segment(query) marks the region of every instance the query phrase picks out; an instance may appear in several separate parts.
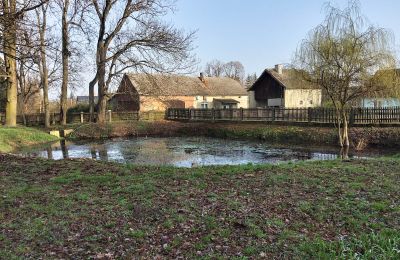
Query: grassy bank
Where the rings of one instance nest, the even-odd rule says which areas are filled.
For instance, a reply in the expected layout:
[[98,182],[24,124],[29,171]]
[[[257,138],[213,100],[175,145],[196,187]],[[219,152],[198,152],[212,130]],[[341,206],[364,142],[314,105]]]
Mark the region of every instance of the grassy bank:
[[[259,123],[195,123],[197,122],[185,123],[168,121],[148,122],[119,122],[101,125],[95,124],[88,124],[77,127],[72,137],[82,139],[92,139],[107,138],[129,136],[193,136],[191,135],[238,139],[248,139],[287,144],[316,145],[337,145],[337,134],[335,128],[323,127],[295,126],[287,126],[271,125]],[[350,138],[352,141],[352,146],[361,149],[371,146],[394,147],[400,147],[400,127],[382,128],[367,127],[363,128],[352,128],[350,131]]]
[[0,127],[0,152],[11,152],[16,149],[22,148],[27,146],[40,144],[57,140],[58,138],[50,135],[40,130],[32,128],[24,127]]
[[398,259],[400,255],[400,158],[386,158],[363,161],[342,162],[338,161],[312,162],[274,166],[252,166],[182,169],[167,167],[139,167],[86,160],[53,161],[0,155],[0,226],[0,259],[25,258],[104,258],[173,258],[182,257],[190,259],[249,258],[333,258]]

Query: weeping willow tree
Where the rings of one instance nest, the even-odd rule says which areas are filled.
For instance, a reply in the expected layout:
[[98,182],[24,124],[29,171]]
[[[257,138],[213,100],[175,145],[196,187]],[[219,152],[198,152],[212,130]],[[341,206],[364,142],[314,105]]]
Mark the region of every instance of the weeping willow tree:
[[330,4],[326,4],[326,17],[323,23],[314,28],[302,42],[296,52],[294,65],[303,72],[306,79],[319,85],[333,104],[336,112],[336,124],[338,131],[340,147],[349,147],[350,143],[348,131],[349,127],[349,119],[348,110],[353,102],[363,97],[384,91],[385,86],[381,84],[371,84],[371,78],[377,71],[393,69],[395,65],[395,58],[393,54],[393,38],[390,32],[382,28],[376,27],[368,23],[366,19],[360,12],[360,3],[356,1],[349,1],[347,7],[343,9],[335,7]]

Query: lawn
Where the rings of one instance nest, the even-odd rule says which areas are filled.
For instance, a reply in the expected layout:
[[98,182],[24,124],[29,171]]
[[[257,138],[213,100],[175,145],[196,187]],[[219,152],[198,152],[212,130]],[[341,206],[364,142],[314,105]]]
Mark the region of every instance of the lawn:
[[400,259],[400,157],[344,162],[338,161],[290,163],[281,165],[212,167],[189,169],[166,167],[140,167],[84,160],[56,161],[0,155],[0,192],[2,197],[0,207],[0,259],[27,258],[93,258],[102,259],[125,258],[174,258],[203,259],[291,258]]
[[33,145],[54,141],[58,139],[57,137],[48,134],[40,130],[32,128],[24,127],[4,127],[0,126],[0,153],[11,152],[16,149],[28,146]]

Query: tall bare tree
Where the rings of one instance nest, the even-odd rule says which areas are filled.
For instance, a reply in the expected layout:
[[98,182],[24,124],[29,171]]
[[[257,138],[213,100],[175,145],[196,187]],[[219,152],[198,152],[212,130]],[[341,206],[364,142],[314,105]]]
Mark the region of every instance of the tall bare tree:
[[243,83],[244,78],[245,74],[245,70],[243,65],[241,62],[237,61],[232,61],[225,63],[219,60],[214,60],[212,61],[207,63],[205,67],[205,72],[208,77],[226,77],[231,78],[240,82]]
[[306,79],[321,86],[332,102],[336,111],[338,133],[340,146],[347,148],[350,144],[348,132],[348,124],[349,120],[347,112],[352,102],[366,95],[371,95],[384,89],[378,84],[369,84],[372,75],[378,70],[392,69],[394,67],[393,44],[391,35],[387,30],[370,25],[360,13],[360,3],[356,1],[349,1],[349,5],[344,9],[340,9],[328,4],[326,8],[327,12],[325,21],[310,32],[308,37],[302,42],[296,54],[295,64],[299,71],[303,71]]
[[41,85],[43,90],[43,104],[45,116],[45,126],[46,128],[50,127],[50,119],[49,96],[49,74],[47,62],[47,54],[46,47],[47,43],[46,39],[47,25],[47,16],[48,4],[46,3],[39,8],[35,10],[37,17],[37,23],[39,34],[40,58],[39,64],[38,62],[41,81]]
[[242,83],[244,78],[245,72],[244,67],[241,62],[237,61],[233,61],[226,63],[224,66],[224,74],[226,77],[231,78],[237,81]]
[[18,25],[24,17],[24,14],[39,7],[49,0],[25,1],[20,2],[16,0],[2,0],[0,3],[0,21],[2,32],[3,49],[5,66],[7,93],[6,116],[6,125],[11,126],[15,126],[17,122],[17,71],[16,61],[17,55],[16,50]]
[[222,77],[224,73],[225,69],[225,63],[219,60],[214,60],[212,61],[207,63],[205,67],[205,72],[208,77]]
[[57,0],[56,4],[61,12],[62,13],[61,20],[61,31],[62,53],[62,81],[61,85],[60,106],[60,119],[62,125],[65,125],[67,122],[67,112],[68,106],[67,102],[68,98],[68,89],[70,81],[71,72],[71,68],[70,59],[75,49],[71,45],[71,35],[76,31],[84,32],[82,25],[87,11],[91,3],[90,1],[74,0]]
[[169,12],[173,7],[173,1],[165,0],[92,0],[93,7],[98,27],[96,53],[96,71],[95,76],[89,86],[90,90],[90,103],[94,104],[94,86],[97,81],[98,91],[98,102],[97,106],[98,114],[98,122],[104,122],[109,88],[115,78],[128,69],[139,71],[146,70],[162,72],[170,72],[185,69],[192,65],[191,46],[194,33],[186,34],[170,25],[163,23],[160,18]]
[[31,99],[40,93],[40,80],[37,79],[41,77],[37,72],[37,65],[39,57],[37,54],[37,47],[35,42],[37,37],[35,37],[36,31],[31,30],[28,28],[20,28],[19,31],[20,31],[19,36],[17,39],[17,69],[18,91],[18,100],[19,112],[22,116],[24,125],[26,125],[26,113]]

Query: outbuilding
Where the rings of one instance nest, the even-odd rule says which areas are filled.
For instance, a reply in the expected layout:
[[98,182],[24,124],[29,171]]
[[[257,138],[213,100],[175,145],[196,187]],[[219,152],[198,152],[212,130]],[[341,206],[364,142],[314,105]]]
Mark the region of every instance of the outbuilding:
[[262,108],[272,107],[291,108],[301,108],[316,107],[321,105],[322,92],[319,87],[306,81],[302,76],[301,73],[293,69],[284,69],[282,65],[276,65],[274,69],[266,69],[257,80],[249,89],[250,108],[255,108],[257,107]]

